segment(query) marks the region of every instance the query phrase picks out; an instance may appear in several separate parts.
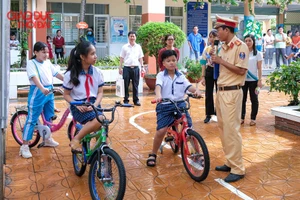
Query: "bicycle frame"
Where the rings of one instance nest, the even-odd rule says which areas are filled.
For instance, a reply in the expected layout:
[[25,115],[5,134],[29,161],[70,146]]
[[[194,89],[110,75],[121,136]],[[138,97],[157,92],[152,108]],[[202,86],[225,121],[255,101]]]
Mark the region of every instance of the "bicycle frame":
[[[182,140],[184,141],[182,142],[186,142],[186,137],[185,139],[184,134],[186,134],[188,129],[191,129],[188,126],[187,118],[185,113],[183,111],[181,118],[177,119],[175,119],[174,123],[168,127],[168,132],[172,134],[174,136],[175,142],[178,146],[180,148],[181,148]],[[177,128],[175,129],[178,129],[178,127],[181,123],[182,124],[182,128],[181,131],[177,130],[176,131],[172,129],[173,126]]]
[[[103,126],[102,127],[98,132],[91,134],[86,135],[82,140],[82,142],[86,142],[88,145],[86,150],[88,151],[84,153],[87,158],[88,161],[96,151],[100,148],[102,150],[103,147],[106,146],[107,133],[106,128],[107,127]],[[91,150],[90,145],[90,140],[91,142],[92,138],[95,138],[96,136],[97,140],[95,145]]]
[[58,124],[55,124],[46,120],[43,112],[42,111],[41,118],[42,116],[43,125],[46,125],[50,127],[51,132],[54,132],[60,130],[60,129],[64,124],[65,123],[70,112],[70,111],[69,107],[68,109],[66,109],[63,115]]

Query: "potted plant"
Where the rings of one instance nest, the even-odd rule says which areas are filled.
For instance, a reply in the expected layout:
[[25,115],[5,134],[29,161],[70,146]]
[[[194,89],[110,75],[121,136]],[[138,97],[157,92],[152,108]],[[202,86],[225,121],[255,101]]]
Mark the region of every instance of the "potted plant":
[[[184,32],[176,25],[170,22],[149,22],[139,27],[139,28],[137,32],[137,38],[136,42],[140,44],[143,50],[144,54],[146,54],[150,56],[154,56],[156,60],[156,73],[160,72],[158,62],[157,64],[159,50],[164,47],[164,37],[168,34],[172,34],[176,38],[175,43],[175,47],[180,48],[183,44],[186,39],[186,36]],[[154,89],[155,87],[155,82],[156,74],[147,74],[146,73],[145,78],[146,83],[150,89]],[[154,79],[154,87],[149,87],[148,83],[149,83],[148,79]]]
[[290,101],[289,106],[296,105],[300,104],[299,100],[300,82],[299,84],[300,78],[300,60],[293,62],[288,66],[284,65],[282,65],[280,70],[277,70],[270,74],[266,82],[270,85],[270,91],[274,90],[276,91],[283,92],[286,94],[290,95],[291,100]]
[[202,75],[202,68],[200,63],[195,61],[188,58],[185,58],[184,64],[186,71],[186,76],[188,80],[192,83],[196,83],[200,82]]

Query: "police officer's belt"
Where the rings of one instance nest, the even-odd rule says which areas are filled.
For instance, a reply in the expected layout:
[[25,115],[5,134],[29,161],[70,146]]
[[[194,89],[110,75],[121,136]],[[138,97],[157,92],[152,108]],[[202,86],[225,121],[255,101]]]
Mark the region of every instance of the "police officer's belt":
[[221,91],[222,91],[237,90],[242,88],[242,87],[238,85],[233,85],[235,86],[228,86],[218,87],[218,90]]

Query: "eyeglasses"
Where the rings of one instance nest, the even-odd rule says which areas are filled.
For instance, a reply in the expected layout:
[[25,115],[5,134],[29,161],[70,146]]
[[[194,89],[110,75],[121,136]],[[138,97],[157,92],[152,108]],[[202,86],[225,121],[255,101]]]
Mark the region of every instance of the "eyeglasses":
[[171,38],[166,40],[170,41],[173,41],[175,39]]

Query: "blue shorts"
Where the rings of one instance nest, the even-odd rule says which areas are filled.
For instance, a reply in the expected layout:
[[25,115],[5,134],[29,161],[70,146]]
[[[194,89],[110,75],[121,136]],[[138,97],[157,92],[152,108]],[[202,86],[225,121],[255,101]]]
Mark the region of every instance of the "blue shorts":
[[[81,124],[84,124],[90,121],[91,121],[96,118],[95,112],[93,111],[83,112],[83,113],[78,110],[76,106],[72,105],[71,104],[70,109],[74,119]],[[96,99],[97,98],[93,97],[91,99],[90,97],[90,102],[93,103],[94,103]],[[98,116],[101,115],[103,115],[102,112],[98,111],[97,112]],[[82,101],[86,101],[86,99],[82,99],[84,100],[79,100]],[[98,107],[99,108],[101,108],[100,104]]]
[[[181,113],[178,112],[174,104],[170,103],[171,104],[158,104],[156,107],[157,122],[157,126],[156,130],[159,130],[165,127],[167,127],[173,124],[175,120],[175,118],[178,119],[182,116]],[[189,111],[186,111],[186,115],[188,123],[188,126],[191,127],[192,125],[192,120],[188,112]],[[181,102],[176,105],[180,108],[184,108],[186,107],[186,103],[185,102]],[[174,112],[177,112],[177,115],[175,116],[174,117]]]

